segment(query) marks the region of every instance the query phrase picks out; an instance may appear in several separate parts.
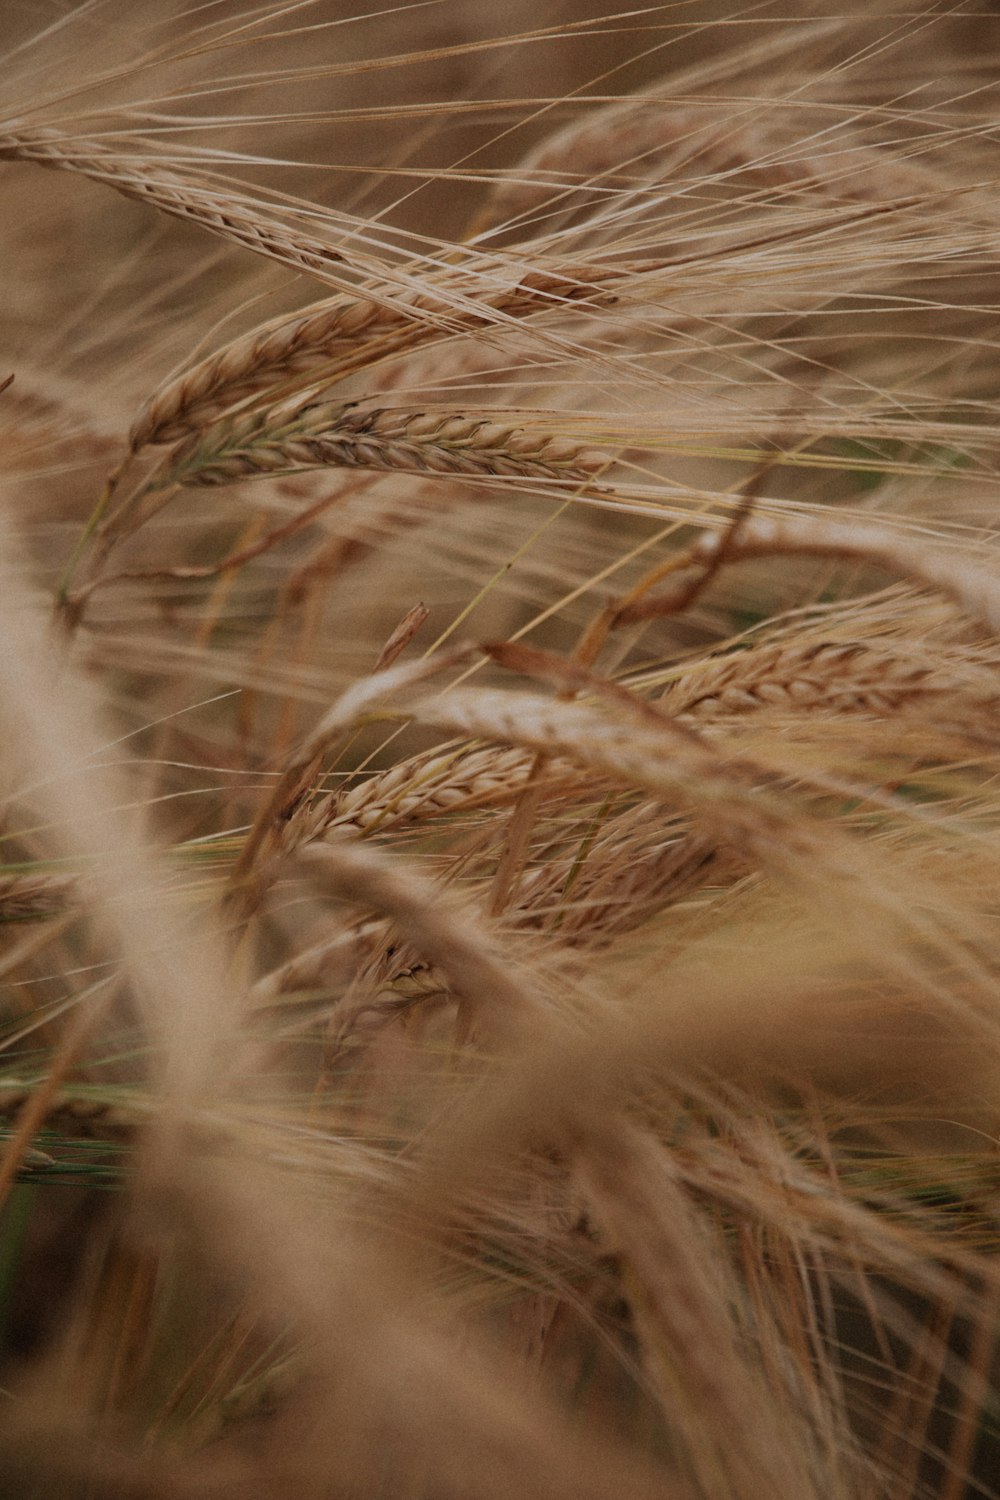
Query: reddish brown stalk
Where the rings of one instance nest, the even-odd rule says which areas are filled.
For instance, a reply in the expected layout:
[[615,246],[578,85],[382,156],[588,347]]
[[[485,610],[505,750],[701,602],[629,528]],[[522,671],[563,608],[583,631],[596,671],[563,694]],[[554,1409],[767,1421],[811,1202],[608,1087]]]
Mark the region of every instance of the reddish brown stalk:
[[[995,634],[1000,633],[1000,579],[966,555],[940,544],[935,548],[885,524],[865,520],[847,521],[822,514],[777,520],[759,516],[748,518],[738,532],[706,533],[664,571],[696,567],[714,568],[721,551],[724,562],[771,556],[807,556],[868,563],[880,569],[909,576],[951,596],[965,612],[973,616]],[[619,625],[675,613],[689,595],[689,581],[655,597],[627,601],[615,610],[614,622]]]

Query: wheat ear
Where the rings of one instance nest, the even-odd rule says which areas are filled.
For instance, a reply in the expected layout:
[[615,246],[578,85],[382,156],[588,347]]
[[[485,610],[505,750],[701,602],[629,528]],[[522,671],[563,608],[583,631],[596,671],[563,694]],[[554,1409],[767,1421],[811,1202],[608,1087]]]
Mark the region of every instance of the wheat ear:
[[345,786],[325,806],[324,826],[350,828],[367,833],[376,833],[458,811],[505,804],[514,799],[526,783],[533,761],[526,751],[473,745],[442,751],[425,752],[370,777]]
[[[680,721],[709,726],[716,719],[770,711],[805,713],[814,710],[878,714],[889,713],[912,701],[920,704],[968,701],[975,708],[990,706],[979,691],[966,694],[942,672],[859,642],[833,640],[806,644],[770,643],[689,664],[662,696],[663,707]],[[374,835],[460,812],[506,805],[520,794],[530,777],[534,759],[529,751],[472,744],[423,753],[339,790],[322,806],[316,827],[342,827]],[[579,779],[570,762],[552,759],[546,767],[546,794],[551,797],[569,790]],[[602,784],[589,783],[588,796],[598,793]]]
[[589,305],[605,305],[616,298],[613,288],[623,278],[624,270],[571,265],[551,271],[532,271],[504,290],[482,294],[479,287],[490,280],[482,267],[472,265],[461,278],[448,275],[456,294],[449,300],[446,285],[436,292],[402,295],[389,283],[360,296],[337,295],[291,317],[280,318],[253,330],[162,385],[145,404],[133,423],[129,438],[133,452],[148,444],[171,442],[200,431],[227,410],[257,392],[314,372],[330,379],[338,373],[334,362],[360,346],[371,345],[373,359],[407,351],[428,342],[585,300]]
[[941,671],[855,641],[821,641],[798,644],[781,641],[760,645],[703,661],[687,669],[665,692],[661,701],[670,712],[702,722],[718,717],[770,709],[794,711],[822,708],[838,712],[887,713],[909,700],[945,688]]
[[[808,849],[814,858],[835,860],[837,841],[831,829],[820,830],[799,807],[791,808],[769,790],[776,786],[775,776],[745,760],[723,759],[700,737],[636,699],[634,715],[624,711],[615,718],[581,703],[556,702],[534,693],[464,688],[430,697],[405,693],[406,704],[396,709],[385,703],[383,715],[403,714],[451,733],[508,744],[574,761],[620,785],[644,788],[652,798],[674,803],[693,813],[710,837],[734,844],[771,867],[786,868],[789,861],[797,868]],[[625,708],[626,693],[615,699]]]
[[[125,535],[133,534],[167,503],[175,486],[216,486],[252,477],[270,477],[320,469],[347,468],[477,480],[514,479],[580,484],[607,466],[610,457],[582,443],[497,419],[498,413],[475,415],[452,411],[418,411],[345,403],[327,403],[261,412],[236,421],[222,423],[176,447],[146,486],[108,511],[121,470],[112,475],[66,569],[59,593],[73,622],[79,622],[86,600],[95,590],[121,578],[212,576],[217,567],[140,570],[103,577],[96,570]],[[223,568],[235,568],[299,528],[302,518],[293,520],[255,548],[224,561]],[[89,582],[70,593],[69,585],[80,557],[94,535],[97,539]],[[310,518],[333,502],[324,496],[311,511]]]
[[451,411],[412,411],[351,403],[312,404],[293,412],[267,411],[210,429],[174,451],[155,486],[223,484],[243,477],[329,467],[354,467],[424,474],[571,480],[587,478],[607,463],[607,457],[583,444],[499,419],[497,414],[472,415]]
[[450,989],[472,1008],[479,1023],[495,1034],[512,1033],[529,1012],[534,1001],[525,981],[516,978],[506,957],[502,957],[491,934],[479,925],[472,913],[444,895],[440,888],[412,869],[403,869],[382,853],[353,839],[342,838],[306,847],[299,858],[317,881],[354,903],[360,903],[391,918],[428,963],[446,974]]
[[97,140],[63,135],[51,129],[21,125],[15,122],[0,131],[0,159],[31,161],[43,166],[72,172],[102,183],[129,198],[145,203],[166,215],[183,220],[229,242],[312,275],[328,272],[333,266],[343,264],[346,257],[327,242],[297,229],[293,230],[255,205],[248,208],[236,194],[164,165],[139,138],[114,151]]
[[610,819],[582,856],[576,851],[538,865],[522,879],[515,904],[504,913],[504,925],[519,930],[539,930],[556,936],[562,946],[591,951],[603,947],[619,935],[634,930],[716,874],[720,854],[714,841],[687,833],[668,809],[645,801]]

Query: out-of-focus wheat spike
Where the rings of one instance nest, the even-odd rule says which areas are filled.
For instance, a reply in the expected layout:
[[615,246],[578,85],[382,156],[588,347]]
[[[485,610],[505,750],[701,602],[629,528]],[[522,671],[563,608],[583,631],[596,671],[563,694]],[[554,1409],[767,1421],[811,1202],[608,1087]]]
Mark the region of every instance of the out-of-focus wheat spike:
[[370,957],[376,945],[385,943],[385,923],[375,919],[365,919],[343,927],[338,924],[328,937],[300,948],[291,957],[256,980],[247,993],[252,1010],[260,1010],[277,1001],[281,996],[299,991],[337,986],[346,991],[359,969]]
[[17,875],[0,876],[0,922],[52,915],[72,904],[77,895],[75,878],[71,875],[22,873]]
[[636,97],[592,111],[542,141],[493,190],[476,228],[486,229],[547,207],[559,211],[614,204],[621,192],[645,192],[685,171],[688,180],[704,189],[717,181],[736,181],[746,190],[763,189],[791,194],[812,193],[843,201],[894,197],[938,186],[937,180],[874,146],[855,146],[834,112],[792,106],[782,111],[748,102],[721,117],[716,100],[700,105],[671,106],[663,97]]
[[403,870],[381,853],[355,840],[344,838],[306,846],[299,856],[318,881],[352,902],[363,904],[391,917],[427,960],[446,974],[450,989],[467,1003],[479,1023],[489,1032],[502,1033],[516,1027],[526,1008],[526,990],[486,929],[480,928],[469,911],[445,898],[439,888],[412,869]]
[[[681,1443],[702,1494],[752,1500],[763,1494],[788,1500],[829,1494],[836,1485],[828,1471],[821,1486],[801,1448],[804,1430],[788,1430],[787,1409],[776,1392],[767,1390],[744,1353],[720,1256],[703,1242],[705,1234],[661,1144],[625,1121],[606,1122],[603,1128],[587,1125],[575,1154],[575,1170],[586,1202],[608,1249],[622,1261],[630,1304],[645,1363],[656,1386],[674,1440]],[[741,1433],[738,1446],[729,1440],[734,1431]]]
[[19,449],[62,453],[69,448],[76,459],[87,462],[110,461],[121,454],[121,434],[109,413],[91,409],[81,397],[81,392],[69,382],[42,372],[19,368],[11,384],[4,389],[0,413],[6,453],[16,455]]

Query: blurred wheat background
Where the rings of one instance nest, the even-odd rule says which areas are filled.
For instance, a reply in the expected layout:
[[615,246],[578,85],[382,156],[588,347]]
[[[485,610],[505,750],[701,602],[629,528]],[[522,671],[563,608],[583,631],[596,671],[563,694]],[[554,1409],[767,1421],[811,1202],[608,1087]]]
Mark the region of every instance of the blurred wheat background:
[[1000,472],[1000,17],[994,5],[736,7],[721,0],[606,10],[602,0],[444,0],[380,7],[368,0],[2,0],[0,178],[5,295],[0,364],[0,807],[0,1493],[108,1500],[971,1500],[1000,1493],[1000,1154],[1000,568],[996,539]]

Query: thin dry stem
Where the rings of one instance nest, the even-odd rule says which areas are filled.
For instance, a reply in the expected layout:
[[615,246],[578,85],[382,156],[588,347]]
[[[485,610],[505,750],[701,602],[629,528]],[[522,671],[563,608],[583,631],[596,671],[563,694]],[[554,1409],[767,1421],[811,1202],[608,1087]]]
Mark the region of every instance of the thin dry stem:
[[[822,513],[809,516],[772,518],[756,515],[747,519],[735,537],[727,538],[727,533],[706,532],[687,552],[678,556],[677,566],[713,565],[717,553],[724,547],[726,562],[751,558],[800,555],[860,562],[909,577],[944,592],[995,635],[1000,633],[1000,580],[992,571],[938,538],[932,547],[929,540],[918,540],[901,528],[865,520],[844,520]],[[613,610],[614,623],[621,625],[676,612],[688,598],[690,583],[678,582],[672,589]]]

